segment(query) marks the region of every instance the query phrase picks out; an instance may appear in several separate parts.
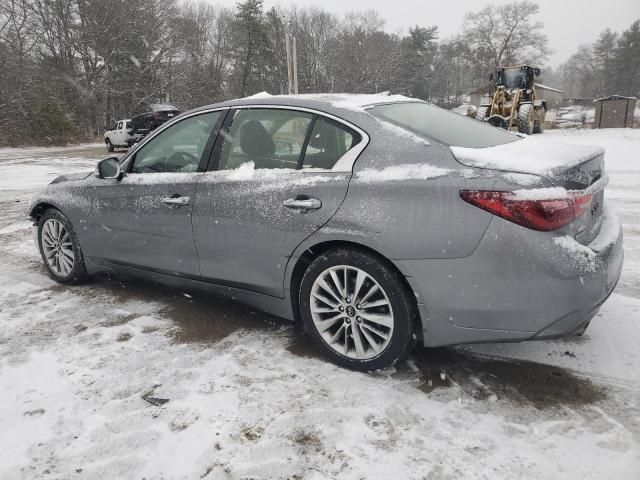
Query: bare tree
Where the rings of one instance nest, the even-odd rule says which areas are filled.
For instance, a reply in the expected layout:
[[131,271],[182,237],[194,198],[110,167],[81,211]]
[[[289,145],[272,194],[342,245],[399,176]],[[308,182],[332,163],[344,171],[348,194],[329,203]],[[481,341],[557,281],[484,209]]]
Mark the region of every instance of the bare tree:
[[463,28],[463,36],[481,67],[493,69],[504,63],[534,63],[544,60],[549,53],[547,36],[543,33],[543,23],[534,21],[534,17],[539,13],[539,6],[534,2],[527,0],[520,0],[502,5],[491,4],[477,12],[468,13],[465,17]]

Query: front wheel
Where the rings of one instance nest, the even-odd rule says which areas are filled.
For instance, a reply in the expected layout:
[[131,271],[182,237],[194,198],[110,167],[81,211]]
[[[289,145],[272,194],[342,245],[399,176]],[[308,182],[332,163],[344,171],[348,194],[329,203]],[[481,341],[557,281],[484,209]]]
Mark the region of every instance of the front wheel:
[[57,282],[68,284],[76,284],[87,280],[87,275],[83,255],[76,235],[67,217],[57,210],[50,209],[43,214],[38,223],[38,242],[41,255],[46,268],[50,276]]
[[303,276],[299,292],[300,313],[307,331],[321,350],[337,365],[360,371],[372,371],[389,367],[406,354],[412,340],[415,311],[414,302],[402,281],[401,275],[381,258],[363,251],[347,249],[337,249],[323,254],[313,261]]
[[522,104],[519,109],[517,114],[518,128],[519,133],[530,135],[533,133],[534,123],[534,109],[532,104]]
[[114,146],[111,142],[110,139],[106,139],[106,141],[105,142],[107,151],[111,153],[112,152],[114,152]]

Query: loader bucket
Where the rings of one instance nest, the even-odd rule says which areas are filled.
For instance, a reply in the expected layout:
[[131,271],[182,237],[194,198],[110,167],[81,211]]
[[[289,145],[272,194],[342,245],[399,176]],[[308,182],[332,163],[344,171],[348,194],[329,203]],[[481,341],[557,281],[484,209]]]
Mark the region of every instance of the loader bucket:
[[507,130],[508,128],[508,117],[503,117],[499,115],[493,115],[486,120],[489,124],[495,127],[498,127]]

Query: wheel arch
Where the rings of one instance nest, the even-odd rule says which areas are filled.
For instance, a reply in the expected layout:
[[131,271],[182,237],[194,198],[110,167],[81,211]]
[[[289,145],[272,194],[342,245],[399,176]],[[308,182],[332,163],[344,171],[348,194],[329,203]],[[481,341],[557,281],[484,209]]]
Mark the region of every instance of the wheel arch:
[[64,213],[60,207],[51,202],[47,201],[40,201],[33,204],[30,208],[29,213],[29,217],[37,223],[42,215],[49,209],[54,209],[58,211],[64,215]]
[[418,338],[422,338],[422,320],[420,316],[416,294],[406,276],[402,271],[389,257],[372,247],[353,240],[337,239],[332,240],[324,240],[312,245],[307,245],[295,261],[291,269],[288,280],[289,294],[294,321],[299,323],[300,319],[298,292],[304,274],[310,264],[323,253],[340,248],[347,248],[357,250],[371,254],[377,257],[391,269],[397,272],[412,301],[415,314],[414,330]]

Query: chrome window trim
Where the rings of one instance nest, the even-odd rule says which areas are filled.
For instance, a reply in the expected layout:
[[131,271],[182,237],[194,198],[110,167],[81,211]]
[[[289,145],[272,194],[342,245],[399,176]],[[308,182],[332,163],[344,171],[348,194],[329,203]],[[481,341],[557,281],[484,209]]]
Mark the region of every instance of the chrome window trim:
[[[288,105],[250,104],[243,104],[228,107],[235,110],[246,109],[279,109],[305,112],[328,118],[336,122],[346,126],[355,131],[361,136],[361,141],[353,147],[340,158],[330,170],[324,170],[316,169],[315,173],[331,172],[332,173],[352,173],[355,162],[370,141],[369,135],[359,127],[341,118],[326,112],[312,108]],[[297,171],[305,172],[304,168]]]

